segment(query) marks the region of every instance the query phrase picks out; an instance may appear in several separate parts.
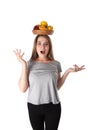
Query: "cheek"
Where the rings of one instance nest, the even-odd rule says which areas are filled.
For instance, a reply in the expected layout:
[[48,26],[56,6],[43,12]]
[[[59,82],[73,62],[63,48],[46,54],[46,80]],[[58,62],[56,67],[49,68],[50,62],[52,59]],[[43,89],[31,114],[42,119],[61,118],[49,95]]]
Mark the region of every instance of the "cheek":
[[36,46],[36,50],[39,50],[40,48],[40,46]]
[[46,49],[47,53],[49,51],[49,47],[47,47]]
[[36,47],[36,51],[39,56],[40,53],[40,48],[38,47]]
[[36,51],[40,50],[39,49],[38,45],[36,48]]

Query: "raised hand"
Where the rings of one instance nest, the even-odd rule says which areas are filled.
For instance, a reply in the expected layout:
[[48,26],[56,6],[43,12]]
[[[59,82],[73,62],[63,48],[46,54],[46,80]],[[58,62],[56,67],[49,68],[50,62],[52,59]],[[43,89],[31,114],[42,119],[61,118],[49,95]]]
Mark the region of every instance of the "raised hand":
[[27,62],[23,59],[24,52],[23,54],[21,51],[21,49],[17,49],[15,50],[14,51],[14,52],[19,62],[23,64]]
[[85,69],[85,65],[82,65],[80,68],[79,66],[75,64],[74,66],[73,64],[74,68],[70,68],[70,71],[73,72],[77,72]]

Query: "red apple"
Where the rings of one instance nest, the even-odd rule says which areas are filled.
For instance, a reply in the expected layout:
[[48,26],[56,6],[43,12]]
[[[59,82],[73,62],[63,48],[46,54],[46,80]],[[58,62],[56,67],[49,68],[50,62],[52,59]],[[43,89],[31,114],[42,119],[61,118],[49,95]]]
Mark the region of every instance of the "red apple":
[[33,30],[39,30],[39,25],[35,25],[33,28]]

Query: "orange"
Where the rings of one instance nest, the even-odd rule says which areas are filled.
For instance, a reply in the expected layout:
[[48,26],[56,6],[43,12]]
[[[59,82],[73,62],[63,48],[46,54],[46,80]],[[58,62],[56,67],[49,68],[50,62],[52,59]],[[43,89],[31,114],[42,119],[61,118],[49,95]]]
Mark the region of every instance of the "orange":
[[53,26],[48,26],[48,30],[53,30]]
[[47,27],[40,25],[39,24],[39,29],[42,30],[47,30]]

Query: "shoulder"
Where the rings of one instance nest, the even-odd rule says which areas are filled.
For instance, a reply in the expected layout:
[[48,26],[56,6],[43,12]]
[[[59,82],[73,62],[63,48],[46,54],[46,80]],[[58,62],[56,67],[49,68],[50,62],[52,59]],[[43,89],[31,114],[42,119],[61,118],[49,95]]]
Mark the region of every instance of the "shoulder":
[[31,67],[33,63],[33,61],[29,60],[27,62],[27,68]]
[[55,60],[54,63],[57,67],[58,71],[58,72],[62,72],[61,64],[60,61]]
[[54,63],[57,65],[61,65],[60,61],[54,60]]
[[31,65],[29,64],[33,64],[34,61],[30,60],[28,60],[27,63],[27,64]]

